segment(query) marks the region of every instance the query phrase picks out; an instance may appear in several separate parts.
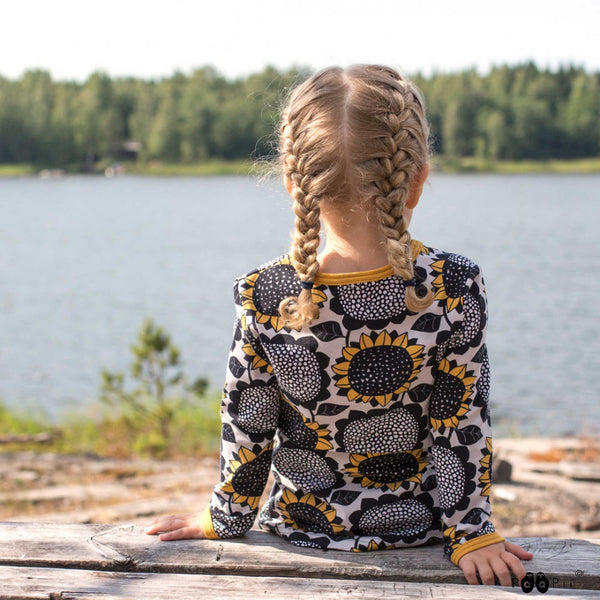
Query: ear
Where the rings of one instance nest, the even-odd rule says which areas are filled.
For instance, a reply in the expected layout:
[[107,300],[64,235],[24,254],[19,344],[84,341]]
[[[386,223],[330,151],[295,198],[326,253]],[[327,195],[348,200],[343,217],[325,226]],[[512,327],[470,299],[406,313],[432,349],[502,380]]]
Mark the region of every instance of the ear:
[[417,205],[421,195],[423,186],[429,174],[430,170],[430,164],[426,163],[422,169],[420,170],[415,178],[407,199],[405,202],[405,206],[410,209],[414,209]]
[[291,194],[292,186],[291,180],[288,177],[284,175],[284,183],[287,190],[289,194]]

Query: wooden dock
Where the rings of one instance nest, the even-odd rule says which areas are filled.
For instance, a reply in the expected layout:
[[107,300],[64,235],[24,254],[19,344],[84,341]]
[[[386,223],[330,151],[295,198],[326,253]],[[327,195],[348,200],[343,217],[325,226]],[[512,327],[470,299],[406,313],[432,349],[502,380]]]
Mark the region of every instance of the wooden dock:
[[[221,600],[288,599],[324,599],[438,598],[462,600],[481,599],[483,592],[487,600],[511,598],[524,593],[516,579],[510,587],[468,585],[461,569],[450,562],[443,554],[441,545],[358,553],[296,547],[270,533],[252,529],[243,537],[230,540],[193,539],[161,542],[157,536],[146,535],[139,525],[74,524],[2,521],[0,525],[0,599],[41,600],[103,599],[108,600],[192,600],[217,598]],[[600,539],[515,538],[506,538],[533,552],[534,559],[522,563],[534,577],[541,572],[549,581],[548,595],[564,598],[600,598]],[[540,594],[535,586],[531,593]]]

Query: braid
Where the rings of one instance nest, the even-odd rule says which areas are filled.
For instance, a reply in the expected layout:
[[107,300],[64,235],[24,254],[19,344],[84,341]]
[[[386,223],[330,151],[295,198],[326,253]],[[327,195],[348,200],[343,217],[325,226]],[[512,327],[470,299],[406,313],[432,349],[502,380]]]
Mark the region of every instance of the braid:
[[[295,230],[290,252],[293,265],[301,281],[313,282],[319,269],[317,258],[317,253],[320,243],[320,203],[319,196],[309,191],[311,177],[304,174],[306,170],[306,160],[302,157],[298,159],[294,150],[295,143],[290,133],[291,129],[290,125],[284,124],[282,128],[284,139],[282,156],[286,173],[292,183],[293,209],[295,213]],[[319,313],[319,306],[313,301],[311,289],[303,288],[298,296],[288,296],[279,303],[279,310],[283,319],[289,327],[300,328],[304,324],[318,317]]]
[[426,288],[426,294],[417,296],[414,280],[414,264],[412,259],[411,236],[406,227],[403,214],[410,184],[409,169],[415,165],[405,148],[409,130],[402,126],[412,108],[405,107],[404,98],[399,94],[398,103],[401,107],[399,114],[392,112],[383,117],[390,129],[390,137],[384,141],[389,149],[389,156],[379,159],[382,171],[382,177],[373,183],[377,191],[374,201],[382,230],[386,236],[386,247],[389,261],[395,272],[405,280],[414,282],[406,287],[405,300],[408,310],[418,312],[431,305],[434,294],[430,288]]

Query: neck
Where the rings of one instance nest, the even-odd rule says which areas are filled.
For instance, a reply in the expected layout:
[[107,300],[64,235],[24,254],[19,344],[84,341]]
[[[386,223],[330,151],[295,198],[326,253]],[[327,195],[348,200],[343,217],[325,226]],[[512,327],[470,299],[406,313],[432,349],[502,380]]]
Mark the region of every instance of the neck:
[[386,240],[374,216],[369,217],[365,212],[354,209],[342,213],[339,211],[335,214],[321,210],[321,218],[326,234],[326,245],[322,252],[317,256],[320,268],[323,272],[336,273],[368,270],[387,265]]

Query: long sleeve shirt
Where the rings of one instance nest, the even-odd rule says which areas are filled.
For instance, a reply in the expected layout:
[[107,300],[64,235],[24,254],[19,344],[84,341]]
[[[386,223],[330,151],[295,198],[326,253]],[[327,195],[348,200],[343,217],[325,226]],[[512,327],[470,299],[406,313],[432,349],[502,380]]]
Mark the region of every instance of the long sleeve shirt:
[[[484,280],[478,265],[466,257],[411,241],[417,284],[425,283],[435,291],[433,304],[422,312],[411,312],[405,305],[405,283],[388,265],[370,270],[336,274],[319,272],[311,292],[320,309],[319,318],[299,329],[287,328],[278,314],[279,301],[302,290],[288,252],[234,279],[233,293],[236,313],[221,406],[221,475],[200,518],[208,538],[223,539],[243,536],[258,518],[258,526],[298,546],[355,551],[364,551],[442,543],[445,555],[455,564],[467,552],[504,540],[491,522],[492,438],[489,398],[490,369],[486,341],[488,312]],[[272,470],[274,482],[261,511],[258,505]]]

